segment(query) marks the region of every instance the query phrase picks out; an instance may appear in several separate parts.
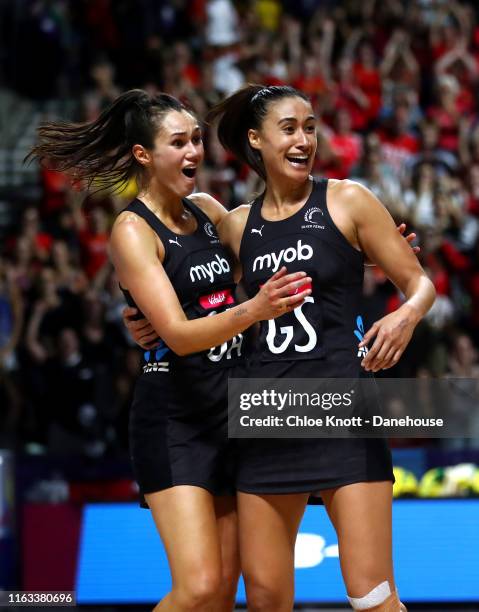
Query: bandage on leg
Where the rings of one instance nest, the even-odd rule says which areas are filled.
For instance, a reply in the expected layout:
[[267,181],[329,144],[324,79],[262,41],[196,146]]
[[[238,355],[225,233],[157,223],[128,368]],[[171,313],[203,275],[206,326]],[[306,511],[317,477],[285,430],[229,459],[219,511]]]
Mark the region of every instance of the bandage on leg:
[[354,598],[348,597],[351,605],[355,611],[359,612],[363,611],[374,612],[407,612],[406,607],[399,600],[397,591],[391,592],[388,580],[384,581],[365,596],[361,598]]

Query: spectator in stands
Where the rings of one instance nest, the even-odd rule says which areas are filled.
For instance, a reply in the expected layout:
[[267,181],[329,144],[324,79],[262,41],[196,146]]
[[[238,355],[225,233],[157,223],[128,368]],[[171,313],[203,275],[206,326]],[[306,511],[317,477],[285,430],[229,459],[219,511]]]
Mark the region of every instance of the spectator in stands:
[[102,111],[105,108],[122,92],[115,83],[115,70],[111,63],[105,59],[99,59],[92,67],[90,73],[93,83],[93,88],[85,95],[83,100],[84,114],[85,121],[92,121],[96,119]]
[[[70,112],[73,119],[97,116],[101,108],[125,88],[145,85],[149,89],[166,89],[192,105],[202,117],[228,92],[250,79],[260,82],[294,84],[310,93],[321,121],[318,173],[333,177],[358,179],[379,196],[397,220],[415,224],[423,250],[422,258],[434,281],[439,296],[425,324],[429,328],[416,355],[410,355],[408,374],[414,376],[421,367],[440,375],[446,368],[444,337],[451,325],[458,325],[479,346],[479,108],[477,92],[479,81],[479,32],[475,2],[434,2],[385,0],[379,3],[256,0],[247,5],[227,0],[164,3],[144,0],[141,13],[129,2],[66,3],[56,0],[2,12],[4,37],[0,37],[0,69],[9,86],[33,98],[21,101],[17,118],[16,98],[6,105],[0,96],[0,114],[14,130],[0,145],[0,185],[8,200],[12,191],[11,217],[16,222],[19,202],[24,202],[19,228],[10,223],[2,254],[8,258],[9,277],[23,299],[24,325],[15,349],[25,383],[19,388],[24,436],[41,439],[38,428],[47,431],[33,407],[44,392],[44,365],[55,353],[59,334],[67,324],[83,342],[82,314],[88,322],[88,333],[102,337],[118,334],[112,377],[128,368],[123,364],[129,344],[121,324],[122,297],[107,261],[106,245],[110,213],[120,211],[126,198],[110,194],[101,201],[96,197],[86,202],[87,215],[78,214],[82,203],[66,175],[45,171],[36,185],[18,183],[17,165],[36,121]],[[225,154],[205,129],[207,160],[198,187],[216,193],[228,208],[247,202],[264,187],[258,179]],[[367,300],[378,317],[400,298],[376,269],[366,274]],[[97,318],[103,309],[108,325],[102,330]],[[60,101],[35,103],[35,99],[60,96]],[[133,182],[124,195],[133,198],[137,188]],[[37,292],[44,284],[55,286],[54,290]],[[18,46],[21,37],[28,45]]]
[[455,172],[458,168],[458,161],[457,157],[454,153],[441,148],[439,145],[439,129],[436,123],[432,120],[425,119],[420,125],[419,151],[408,160],[408,171],[411,175],[417,172],[419,166],[425,163],[433,166],[436,173],[440,175],[446,172],[451,173]]
[[5,259],[0,257],[0,404],[4,408],[0,412],[0,445],[7,443],[3,438],[2,431],[6,433],[6,438],[15,432],[19,422],[21,407],[21,395],[17,378],[18,363],[17,350],[23,328],[24,304],[21,293],[15,281],[11,268]]
[[74,294],[79,294],[85,292],[88,287],[88,281],[85,273],[79,266],[78,258],[78,253],[73,252],[68,249],[68,245],[63,240],[54,240],[51,252],[51,264],[55,273],[57,286],[61,290],[66,290]]
[[452,338],[452,348],[448,361],[448,372],[447,376],[453,379],[450,390],[451,397],[450,408],[452,420],[452,426],[457,433],[454,439],[443,440],[443,447],[459,449],[479,446],[479,364],[478,353],[473,344],[471,339],[467,334],[459,332]]
[[321,136],[319,172],[330,178],[339,179],[343,179],[348,178],[351,174],[351,169],[359,162],[362,151],[362,140],[361,136],[351,130],[351,120],[349,112],[343,108],[338,110],[335,120],[335,131],[331,131],[325,127],[320,133]]
[[460,89],[457,79],[451,75],[443,75],[438,78],[437,85],[438,90],[437,95],[437,103],[428,110],[427,116],[435,121],[439,129],[439,143],[440,147],[448,151],[453,152],[457,151],[459,143],[459,128],[462,111],[459,98]]
[[108,262],[108,255],[107,250],[109,237],[108,218],[106,212],[102,206],[94,206],[86,216],[81,209],[82,203],[78,198],[72,202],[72,210],[80,244],[82,265],[88,278],[92,281],[104,269]]
[[79,337],[73,328],[64,327],[59,333],[56,339],[54,353],[45,365],[46,389],[45,406],[50,415],[47,438],[50,452],[63,454],[72,452],[97,457],[105,452],[107,443],[101,404],[98,395],[98,376],[93,366],[82,354]]
[[40,216],[38,208],[29,205],[23,212],[19,236],[11,236],[7,242],[7,249],[12,248],[21,236],[30,244],[32,251],[32,256],[38,260],[43,262],[48,259],[52,243],[52,236],[42,229]]

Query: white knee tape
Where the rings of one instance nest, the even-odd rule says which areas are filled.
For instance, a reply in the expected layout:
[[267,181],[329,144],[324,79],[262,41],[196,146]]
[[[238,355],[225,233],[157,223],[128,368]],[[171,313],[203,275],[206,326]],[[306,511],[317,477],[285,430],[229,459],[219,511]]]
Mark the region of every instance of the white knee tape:
[[356,610],[366,610],[375,606],[377,606],[384,602],[391,594],[391,590],[388,581],[384,581],[363,597],[357,598],[348,597],[351,606]]

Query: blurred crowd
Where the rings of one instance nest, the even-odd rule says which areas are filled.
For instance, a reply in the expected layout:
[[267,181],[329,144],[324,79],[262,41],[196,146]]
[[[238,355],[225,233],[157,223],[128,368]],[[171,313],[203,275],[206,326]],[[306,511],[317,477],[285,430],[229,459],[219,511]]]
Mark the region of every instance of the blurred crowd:
[[[395,218],[417,233],[421,249],[419,257],[435,284],[438,297],[399,365],[387,376],[479,378],[479,4],[472,2],[433,0],[190,0],[38,0],[0,5],[0,76],[9,88],[41,105],[47,99],[68,96],[79,100],[74,120],[92,120],[121,92],[132,87],[168,92],[192,106],[202,118],[217,101],[246,82],[295,85],[310,96],[319,120],[319,146],[315,169],[318,176],[358,180],[374,192]],[[23,207],[20,226],[12,229],[2,248],[0,260],[0,406],[0,436],[34,452],[72,450],[94,457],[126,450],[128,409],[141,355],[128,338],[121,321],[123,299],[107,256],[108,230],[115,215],[135,194],[134,184],[121,194],[85,195],[73,189],[67,178],[50,170],[39,173],[42,198]],[[198,189],[212,194],[231,209],[262,190],[257,178],[221,148],[212,130],[205,126],[206,163],[198,179]],[[377,266],[365,269],[365,317],[370,323],[400,305],[401,297]],[[478,439],[457,441],[458,446],[479,445]],[[479,431],[479,416],[470,415]]]

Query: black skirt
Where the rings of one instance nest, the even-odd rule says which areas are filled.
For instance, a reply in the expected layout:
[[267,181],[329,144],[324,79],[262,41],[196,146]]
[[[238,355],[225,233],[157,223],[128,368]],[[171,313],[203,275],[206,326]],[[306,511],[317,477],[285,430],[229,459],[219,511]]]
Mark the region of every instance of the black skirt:
[[230,371],[229,367],[193,373],[179,372],[147,379],[143,377],[139,379],[136,386],[129,424],[130,452],[134,474],[139,486],[142,507],[147,507],[143,495],[180,485],[198,486],[206,489],[216,496],[235,495],[235,441],[227,438],[227,382]]
[[238,468],[236,485],[239,491],[258,494],[282,494],[308,492],[313,496],[309,503],[314,503],[316,494],[322,490],[359,482],[384,481],[394,481],[391,454],[386,441],[382,439],[334,439],[330,438],[312,439],[273,439],[238,439]]
[[[380,438],[331,438],[290,438],[238,439],[238,451],[236,489],[243,492],[258,494],[286,494],[310,492],[309,503],[321,503],[319,493],[323,490],[360,482],[385,481],[394,481],[391,453],[387,441]],[[253,376],[269,379],[280,378],[329,378],[356,377],[358,369],[355,361],[350,364],[325,359],[299,362],[279,362],[261,363],[251,360],[248,367],[248,373]]]

